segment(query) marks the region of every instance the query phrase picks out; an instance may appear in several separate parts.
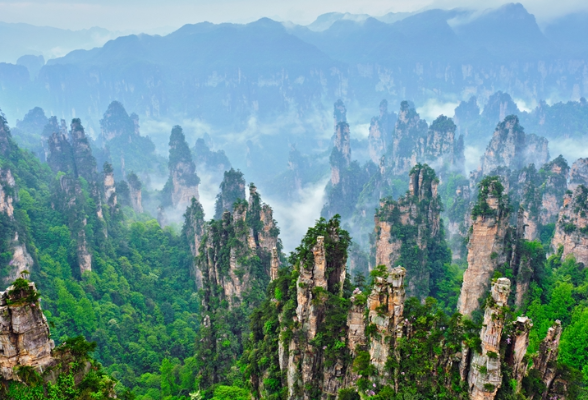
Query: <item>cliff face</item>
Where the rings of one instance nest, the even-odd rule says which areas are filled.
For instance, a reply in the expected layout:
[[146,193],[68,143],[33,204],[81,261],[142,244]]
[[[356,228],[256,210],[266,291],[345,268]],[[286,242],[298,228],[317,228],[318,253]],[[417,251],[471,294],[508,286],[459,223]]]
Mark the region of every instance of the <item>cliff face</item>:
[[3,242],[0,246],[0,252],[7,251],[13,253],[9,262],[7,259],[7,265],[0,265],[0,268],[5,269],[3,281],[7,283],[14,281],[24,271],[29,271],[32,267],[34,262],[25,245],[19,238],[18,229],[14,216],[14,208],[18,200],[16,193],[16,183],[10,169],[0,169],[0,209],[3,231],[0,235]]
[[8,169],[0,169],[0,212],[5,213],[8,217],[12,217],[14,212],[14,205],[15,199],[13,194],[15,187],[15,181],[10,170]]
[[473,222],[468,244],[468,267],[464,274],[462,288],[458,303],[459,312],[469,317],[473,311],[478,308],[478,301],[489,287],[491,277],[498,266],[503,264],[510,258],[506,250],[509,225],[509,210],[503,186],[497,178],[487,177],[480,184],[478,199],[472,211]]
[[570,170],[569,174],[569,178],[568,189],[573,191],[577,186],[581,185],[588,186],[588,158],[580,158],[574,162]]
[[565,257],[570,254],[574,255],[577,261],[588,265],[588,219],[587,215],[588,209],[588,190],[585,186],[580,185],[572,192],[567,192],[564,197],[563,202],[563,206],[559,212],[552,244],[553,248],[556,249],[561,245],[564,249],[562,257]]
[[[321,219],[310,229],[291,258],[292,266],[284,269],[269,286],[268,298],[252,317],[251,339],[242,359],[247,365],[247,372],[256,398],[283,396],[289,399],[306,399],[353,398],[377,395],[388,398],[408,398],[416,392],[424,398],[481,399],[490,400],[520,393],[522,381],[527,372],[528,361],[525,356],[532,322],[523,315],[514,320],[508,304],[511,282],[507,277],[493,280],[484,308],[484,318],[479,327],[457,314],[450,318],[437,308],[434,299],[406,298],[404,282],[407,272],[404,267],[387,268],[383,264],[372,271],[373,282],[366,288],[349,289],[345,270],[346,250],[350,237],[340,228],[338,219],[327,221]],[[557,341],[549,333],[535,364],[541,379],[551,385],[549,376],[555,369]]]
[[518,117],[514,115],[508,115],[503,122],[498,124],[491,140],[482,159],[481,174],[483,176],[487,175],[499,167],[503,166],[513,169],[519,169],[531,163],[538,165],[543,165],[549,160],[548,145],[548,141],[544,138],[538,137],[534,135],[526,135],[519,123]]
[[48,325],[39,303],[35,285],[22,280],[16,282],[17,286],[11,286],[4,292],[0,292],[0,376],[6,380],[20,380],[17,374],[18,367],[25,366],[34,368],[37,372],[42,373],[50,367],[54,366],[56,362],[51,353],[54,347],[54,343],[51,339]]
[[169,196],[168,200],[172,206],[182,209],[191,204],[191,197],[199,199],[198,188],[200,180],[196,173],[196,168],[182,130],[181,126],[175,126],[172,130],[169,144],[170,148],[169,157],[169,163],[168,163],[170,174],[168,181],[164,190]]
[[223,381],[228,375],[234,359],[242,350],[243,340],[248,334],[249,326],[243,316],[251,311],[263,298],[263,292],[272,277],[276,278],[279,270],[281,247],[278,237],[279,231],[273,218],[271,208],[262,202],[253,184],[250,189],[251,195],[249,204],[244,200],[236,204],[232,211],[225,211],[220,220],[215,220],[205,223],[203,209],[194,197],[185,215],[184,233],[195,258],[194,273],[197,286],[201,289],[201,312],[203,328],[199,334],[200,339],[197,343],[197,355],[213,362],[214,366],[203,376],[201,386],[205,387]]
[[330,157],[331,165],[331,184],[336,185],[340,183],[341,179],[342,170],[346,170],[349,166],[351,162],[350,134],[349,129],[349,125],[345,122],[339,122],[336,127],[334,142],[334,147]]
[[131,205],[133,209],[136,213],[143,213],[142,198],[142,184],[138,177],[135,173],[131,172],[127,176],[128,185],[129,187],[129,194]]
[[330,218],[337,214],[341,215],[344,219],[350,217],[355,209],[360,194],[364,185],[370,178],[370,172],[367,166],[362,168],[357,161],[351,161],[351,146],[349,126],[345,120],[345,110],[342,102],[338,101],[334,107],[335,132],[333,138],[333,148],[330,157],[331,175],[331,179],[326,188],[326,200],[320,215],[326,218]]
[[482,344],[482,349],[481,353],[475,352],[472,359],[468,377],[468,381],[471,400],[490,400],[495,398],[498,389],[502,383],[500,352],[500,343],[505,320],[505,314],[502,308],[507,305],[508,297],[510,293],[510,281],[506,278],[500,278],[492,285],[491,296],[486,305],[482,329],[480,333],[480,337]]
[[566,191],[568,175],[570,170],[566,161],[561,155],[549,163],[545,164],[542,169],[546,176],[543,189],[540,218],[540,222],[544,225],[550,223],[554,223],[561,208],[564,195]]
[[388,113],[388,104],[387,100],[382,100],[379,107],[379,116],[371,118],[368,139],[368,149],[370,158],[377,166],[379,163],[381,158],[386,151],[388,146],[391,142],[393,131],[397,116],[393,113]]
[[391,152],[386,155],[387,168],[392,175],[400,175],[407,174],[410,170],[417,162],[416,146],[419,139],[427,136],[427,123],[420,119],[419,114],[415,110],[408,102],[403,100],[395,126],[391,146]]
[[435,120],[429,128],[426,137],[419,138],[417,145],[417,160],[420,162],[425,162],[432,166],[438,173],[443,174],[450,172],[463,172],[465,160],[464,153],[463,135],[456,139],[455,133],[456,131],[456,126],[451,119],[442,115]]
[[553,387],[552,386],[556,377],[558,350],[562,331],[561,322],[557,319],[551,328],[549,328],[545,339],[541,342],[538,353],[533,360],[533,368],[538,371],[540,377],[547,389],[542,395],[542,399],[555,398],[559,398],[559,396],[554,397],[550,397],[549,389]]
[[380,374],[385,374],[385,365],[388,360],[390,353],[396,346],[396,341],[402,337],[404,325],[403,314],[405,297],[404,280],[407,271],[401,267],[397,267],[392,269],[382,277],[377,277],[372,291],[367,300],[368,316],[368,324],[375,326],[376,334],[370,335],[369,348],[370,360]]
[[215,219],[220,219],[225,211],[232,211],[234,203],[239,200],[246,200],[245,191],[246,183],[242,171],[231,169],[228,171],[225,170],[223,180],[220,185],[220,191],[216,198],[215,211]]
[[[434,283],[430,282],[432,277],[436,278],[441,272],[431,265],[439,265],[448,262],[449,252],[444,237],[444,231],[440,221],[441,202],[438,192],[438,181],[433,170],[426,165],[418,164],[410,173],[408,193],[397,201],[388,198],[381,201],[380,207],[375,216],[375,243],[372,249],[376,265],[384,265],[389,269],[400,265],[406,268],[406,276],[409,295],[423,299],[434,290]],[[434,260],[433,257],[442,257]]]
[[104,182],[103,181],[104,191],[104,197],[107,203],[112,207],[116,206],[117,202],[115,182],[113,170],[110,164],[105,163],[103,170]]

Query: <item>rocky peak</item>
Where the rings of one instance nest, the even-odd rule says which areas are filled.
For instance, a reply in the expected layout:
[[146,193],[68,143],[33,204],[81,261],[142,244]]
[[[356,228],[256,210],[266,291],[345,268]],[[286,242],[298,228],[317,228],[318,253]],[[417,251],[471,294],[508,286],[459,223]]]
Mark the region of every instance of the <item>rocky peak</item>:
[[132,114],[135,118],[130,117],[121,103],[117,101],[112,101],[108,107],[103,117],[100,121],[101,133],[102,139],[106,142],[118,137],[125,135],[133,135],[136,131],[138,135],[138,117],[136,114]]
[[381,101],[379,108],[379,116],[371,118],[368,140],[368,149],[371,160],[376,164],[379,164],[381,157],[385,154],[386,150],[392,139],[392,134],[396,118],[396,114],[388,112],[388,103],[385,99]]
[[341,180],[342,171],[348,168],[351,162],[350,134],[349,125],[345,122],[339,122],[336,126],[334,141],[334,147],[330,156],[331,170],[331,185],[337,185]]
[[548,143],[547,139],[533,135],[526,135],[523,128],[519,123],[518,117],[514,115],[509,115],[501,122],[497,126],[490,142],[482,159],[482,163],[480,171],[483,176],[488,175],[501,166],[507,167],[513,170],[520,169],[529,164],[543,165],[549,160]]
[[550,223],[554,223],[561,208],[564,195],[567,189],[567,180],[570,169],[565,159],[560,155],[552,161],[546,164],[542,167],[542,171],[545,175],[543,186],[543,190],[541,206],[540,219],[541,224],[545,225]]
[[[384,265],[389,269],[401,264],[406,270],[408,294],[423,299],[429,295],[433,287],[430,281],[431,275],[441,271],[430,271],[429,265],[433,264],[432,255],[435,250],[444,257],[449,255],[440,219],[441,201],[438,192],[438,180],[433,169],[425,165],[419,164],[412,169],[409,179],[409,190],[407,194],[396,201],[390,198],[382,199],[375,216],[375,241],[372,250],[376,265]],[[418,249],[417,254],[405,259],[403,255],[410,248]],[[450,260],[438,260],[441,264]]]
[[65,134],[58,132],[53,132],[48,140],[49,154],[47,158],[47,161],[54,173],[61,172],[75,174],[73,152],[70,144]]
[[472,218],[473,222],[468,241],[468,266],[464,274],[461,292],[458,303],[459,312],[466,316],[470,316],[472,312],[478,308],[478,301],[483,295],[489,286],[491,277],[498,266],[503,264],[509,260],[507,249],[507,241],[509,230],[509,209],[508,200],[503,186],[498,177],[485,177],[479,184],[478,199],[472,210]]
[[572,166],[569,174],[569,178],[568,189],[572,191],[575,190],[577,186],[582,185],[588,187],[588,158],[580,158],[574,162]]
[[72,119],[70,135],[71,135],[71,145],[75,164],[76,176],[81,176],[89,182],[94,182],[96,179],[96,161],[92,154],[89,142],[84,129],[79,118]]
[[582,185],[578,185],[573,192],[567,191],[563,199],[563,205],[559,213],[552,242],[553,250],[557,250],[559,246],[563,246],[563,258],[571,254],[574,255],[577,261],[588,265],[588,188]]
[[483,324],[480,334],[482,344],[480,353],[474,352],[468,377],[468,381],[470,396],[470,400],[490,400],[494,398],[502,383],[500,352],[500,343],[505,320],[505,315],[504,308],[507,304],[511,283],[509,279],[505,278],[499,278],[492,284],[491,293],[491,297],[487,300],[485,310]]
[[479,119],[480,115],[480,109],[477,103],[477,98],[473,96],[466,102],[462,100],[458,106],[455,110],[454,121],[457,126],[457,131],[460,135],[469,136],[469,128]]
[[49,326],[40,306],[39,296],[34,283],[19,278],[4,292],[0,292],[0,376],[5,380],[20,380],[16,373],[17,368],[23,366],[31,367],[39,373],[44,373],[49,367],[53,367],[56,363],[51,353],[54,347],[54,343],[50,336]]
[[496,123],[496,121],[502,121],[507,117],[505,116],[520,114],[518,108],[508,93],[503,93],[502,91],[498,91],[490,96],[487,103],[483,109],[482,116],[492,123]]
[[441,115],[430,125],[427,136],[419,139],[417,151],[417,157],[420,162],[425,162],[435,167],[436,171],[443,171],[447,169],[460,172],[463,171],[465,159],[464,154],[463,135],[456,139],[455,134],[456,130],[456,126],[451,119]]
[[240,170],[235,170],[232,168],[229,170],[224,172],[223,180],[220,185],[220,191],[216,198],[215,211],[215,219],[221,218],[223,212],[228,211],[232,211],[234,203],[239,200],[246,200],[245,189],[246,183],[243,174]]
[[174,126],[170,135],[169,148],[169,160],[168,164],[170,173],[166,190],[169,191],[170,196],[169,200],[173,206],[183,208],[190,204],[192,196],[199,200],[198,187],[200,180],[196,173],[196,168],[189,148],[187,144],[181,126]]
[[334,103],[334,113],[333,115],[335,128],[339,123],[343,122],[346,122],[346,108],[342,100],[340,99]]
[[418,141],[422,138],[426,137],[428,127],[426,122],[420,119],[419,115],[411,104],[407,101],[402,101],[397,120],[394,129],[391,146],[391,151],[386,155],[387,159],[386,162],[393,175],[399,175],[408,173],[412,167],[417,163],[417,153],[416,146]]

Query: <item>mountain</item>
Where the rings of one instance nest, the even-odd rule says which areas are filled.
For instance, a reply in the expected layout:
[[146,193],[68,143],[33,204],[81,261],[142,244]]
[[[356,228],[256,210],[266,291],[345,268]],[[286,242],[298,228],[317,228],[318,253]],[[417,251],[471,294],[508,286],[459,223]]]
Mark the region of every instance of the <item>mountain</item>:
[[62,56],[76,49],[89,49],[94,47],[101,46],[109,40],[119,35],[103,28],[95,27],[88,29],[74,31],[46,26],[38,26],[22,23],[12,23],[0,22],[0,42],[4,43],[0,51],[0,62],[10,62],[14,63],[20,57],[26,55],[42,55],[47,59]]

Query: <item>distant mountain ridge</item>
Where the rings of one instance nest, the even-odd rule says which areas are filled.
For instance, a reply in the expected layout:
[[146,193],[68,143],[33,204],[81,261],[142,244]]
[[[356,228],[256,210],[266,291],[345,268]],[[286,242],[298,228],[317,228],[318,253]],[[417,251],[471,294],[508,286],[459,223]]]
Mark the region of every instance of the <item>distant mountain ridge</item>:
[[231,126],[242,130],[252,117],[260,121],[270,121],[288,112],[302,119],[326,110],[334,99],[341,98],[350,104],[376,104],[384,97],[394,103],[409,98],[419,103],[432,98],[464,100],[475,94],[483,103],[491,93],[501,90],[532,104],[545,99],[565,100],[577,99],[588,94],[588,86],[584,87],[582,73],[588,54],[588,45],[576,36],[583,31],[583,16],[563,17],[573,22],[568,25],[554,21],[542,32],[534,17],[520,4],[509,4],[479,14],[463,9],[425,11],[411,14],[388,14],[378,19],[362,14],[329,13],[321,16],[309,26],[292,26],[264,18],[248,24],[214,24],[206,22],[187,25],[166,36],[136,35],[122,36],[90,50],[75,50],[63,57],[49,60],[36,75],[23,66],[0,64],[0,94],[5,112],[20,116],[36,105],[64,117],[82,112],[84,116],[96,121],[112,99],[116,99],[148,119],[178,116],[201,119],[215,126]]

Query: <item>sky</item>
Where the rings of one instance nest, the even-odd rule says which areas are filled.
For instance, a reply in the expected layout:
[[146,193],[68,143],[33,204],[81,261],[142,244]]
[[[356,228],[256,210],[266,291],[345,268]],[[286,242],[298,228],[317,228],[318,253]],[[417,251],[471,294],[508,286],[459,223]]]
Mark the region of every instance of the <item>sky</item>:
[[[176,28],[188,23],[207,21],[216,23],[225,22],[245,23],[264,17],[301,24],[309,24],[320,14],[335,11],[339,12],[362,13],[378,16],[391,12],[409,12],[432,8],[443,8],[464,7],[474,9],[493,8],[510,1],[498,0],[368,0],[173,0],[92,0],[88,1],[72,0],[0,0],[0,22],[18,22],[77,30],[98,26],[111,30],[121,31],[146,32],[164,28]],[[521,3],[541,21],[579,10],[588,11],[588,2],[584,0],[560,0],[556,3],[551,0],[528,0]]]

